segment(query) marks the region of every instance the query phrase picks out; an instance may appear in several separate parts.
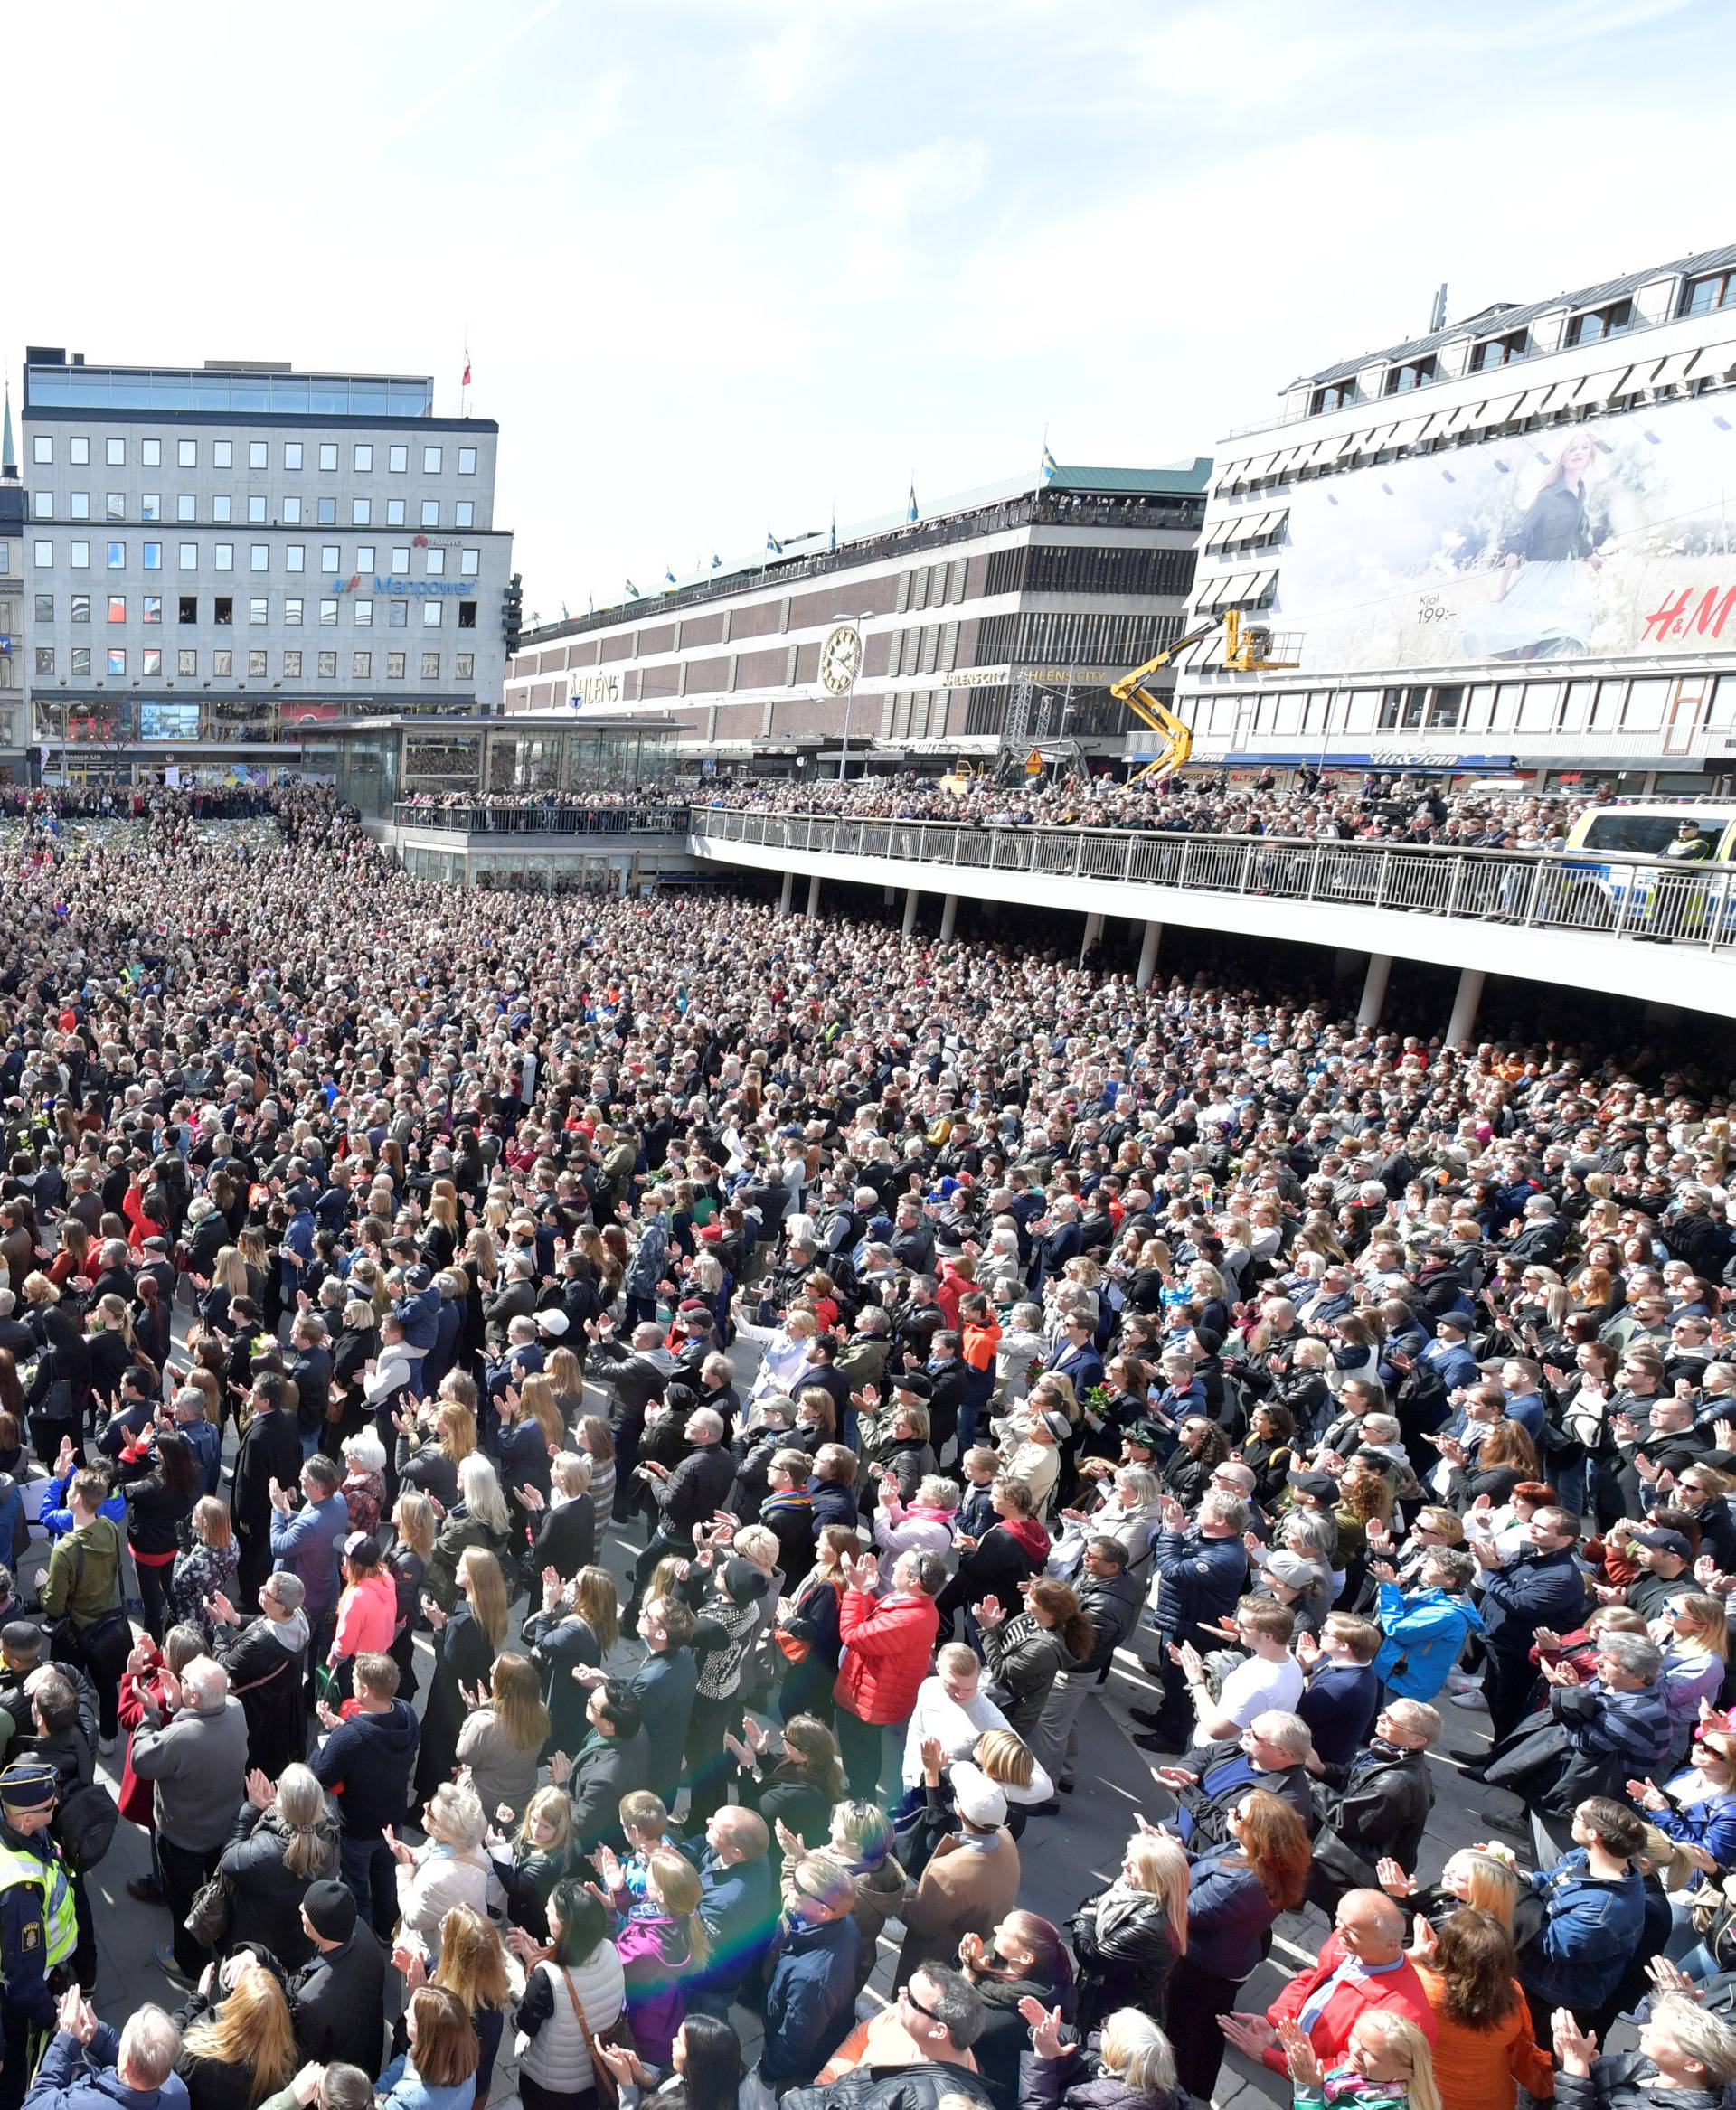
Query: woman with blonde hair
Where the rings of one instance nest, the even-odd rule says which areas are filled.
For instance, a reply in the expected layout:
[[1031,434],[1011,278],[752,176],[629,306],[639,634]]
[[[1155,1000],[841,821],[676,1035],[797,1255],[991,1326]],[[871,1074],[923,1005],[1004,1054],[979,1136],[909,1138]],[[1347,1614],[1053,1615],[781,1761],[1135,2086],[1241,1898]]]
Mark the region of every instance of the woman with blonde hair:
[[504,1805],[515,1815],[529,1805],[543,1749],[550,1734],[552,1718],[542,1698],[539,1672],[527,1655],[506,1650],[495,1658],[487,1691],[479,1686],[466,1692],[472,1708],[459,1732],[456,1756],[460,1766],[469,1766],[473,1785],[486,1810],[495,1813]]
[[1505,1852],[1481,1846],[1458,1850],[1449,1856],[1435,1886],[1420,1887],[1390,1857],[1380,1860],[1376,1871],[1381,1888],[1419,1917],[1439,1926],[1457,1910],[1467,1907],[1490,1914],[1509,1934],[1513,1933],[1520,1879]]
[[462,1554],[467,1550],[486,1550],[498,1562],[505,1559],[512,1539],[512,1518],[494,1463],[478,1450],[463,1456],[458,1466],[458,1501],[449,1506],[439,1531],[423,1583],[424,1591],[449,1610],[458,1594],[458,1564]]
[[1664,1617],[1653,1624],[1653,1635],[1665,1648],[1662,1688],[1669,1716],[1672,1736],[1669,1761],[1673,1766],[1686,1759],[1703,1702],[1715,1707],[1725,1676],[1729,1645],[1727,1607],[1724,1598],[1706,1592],[1688,1591],[1669,1597]]
[[596,1516],[605,1524],[614,1515],[617,1484],[615,1441],[608,1421],[600,1416],[583,1416],[574,1432],[578,1450],[590,1461],[591,1469],[589,1488]]
[[270,1951],[288,1971],[310,1961],[315,1950],[301,1924],[301,1903],[310,1883],[337,1877],[339,1863],[339,1819],[320,1784],[307,1766],[298,1763],[285,1766],[275,1786],[260,1773],[250,1774],[241,1821],[248,1824],[222,1854],[217,1867],[230,1897],[231,1920],[225,1945],[231,1949],[253,1942]]
[[426,1590],[421,1600],[422,1614],[434,1632],[435,1670],[423,1719],[415,1782],[416,1797],[424,1799],[449,1779],[457,1761],[457,1743],[468,1709],[464,1690],[483,1684],[490,1675],[495,1656],[505,1643],[508,1624],[508,1600],[498,1560],[490,1550],[471,1546],[459,1554],[457,1571],[458,1595],[449,1613]]
[[406,1953],[402,1966],[407,1992],[426,1982],[454,1995],[470,2020],[477,2039],[478,2058],[475,2077],[475,2104],[486,2105],[508,2005],[523,1992],[523,1976],[490,1921],[471,1905],[460,1904],[448,1908],[440,1925],[438,1964],[429,1977],[420,1953]]
[[1131,1837],[1114,1882],[1080,1906],[1069,1925],[1079,1971],[1079,2005],[1076,2021],[1080,2038],[1088,2038],[1108,2013],[1119,2007],[1136,2007],[1161,2025],[1165,2015],[1170,1979],[1177,1960],[1187,1953],[1189,1869],[1186,1852],[1177,1840],[1143,1829]]
[[509,1841],[490,1833],[489,1843],[496,1878],[505,1891],[508,1920],[540,1941],[547,1938],[546,1905],[556,1885],[577,1870],[572,1797],[565,1789],[550,1785],[537,1789],[529,1799],[522,1821]]
[[1278,2025],[1279,2045],[1289,2070],[1296,2110],[1322,2110],[1328,2102],[1349,2110],[1442,2110],[1429,2039],[1417,2023],[1392,2009],[1376,2008],[1364,2011],[1352,2028],[1344,2058],[1325,2071],[1307,2035],[1292,2021]]
[[291,2011],[279,1975],[250,1950],[231,1956],[222,1964],[211,1993],[195,1992],[174,2019],[182,2036],[175,2070],[184,2083],[191,2110],[249,2110],[287,2086],[298,2063]]
[[209,1599],[218,1591],[232,1599],[240,1559],[228,1503],[215,1496],[203,1496],[193,1503],[190,1520],[190,1543],[175,1557],[168,1584],[168,1604],[172,1621],[195,1625],[210,1643],[214,1625],[206,1607]]
[[1177,2086],[1175,2058],[1167,2035],[1147,2014],[1133,2007],[1119,2009],[1104,2019],[1094,2058],[1082,2042],[1068,2043],[1061,2035],[1062,2007],[1046,2008],[1040,1999],[1031,1995],[1022,2002],[1018,2011],[1030,2027],[1032,2053],[1024,2069],[1019,2095],[1024,2110],[1094,2110],[1109,2104],[1117,2110],[1194,2110],[1190,2096]]
[[638,2053],[651,2065],[667,2066],[672,2042],[685,2016],[687,1989],[700,1980],[710,1955],[710,1938],[699,1911],[703,1889],[698,1870],[675,1849],[660,1846],[647,1856],[645,1902],[615,1935],[625,1978],[627,2008]]
[[484,1844],[488,1825],[481,1803],[473,1788],[449,1780],[442,1782],[424,1804],[420,1821],[426,1842],[420,1849],[412,1849],[387,1828],[384,1839],[394,1858],[401,1935],[419,1936],[433,1957],[438,1955],[442,1921],[454,1905],[468,1904],[483,1914],[500,1891]]
[[[606,1568],[593,1564],[580,1568],[569,1587],[550,1568],[542,1577],[542,1609],[525,1619],[521,1632],[540,1680],[542,1697],[552,1718],[553,1746],[571,1754],[578,1750],[590,1732],[585,1711],[590,1690],[574,1676],[577,1670],[600,1668],[619,1639],[619,1601],[615,1579]],[[654,1585],[646,1601],[659,1594]]]

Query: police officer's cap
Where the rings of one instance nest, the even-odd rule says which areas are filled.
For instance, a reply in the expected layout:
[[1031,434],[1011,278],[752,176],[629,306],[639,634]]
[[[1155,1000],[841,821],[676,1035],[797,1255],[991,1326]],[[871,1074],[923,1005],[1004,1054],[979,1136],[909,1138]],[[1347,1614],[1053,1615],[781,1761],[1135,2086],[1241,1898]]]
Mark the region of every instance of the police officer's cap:
[[10,1810],[26,1811],[48,1807],[58,1800],[60,1785],[58,1774],[52,1766],[34,1759],[21,1759],[6,1766],[0,1774],[0,1804]]

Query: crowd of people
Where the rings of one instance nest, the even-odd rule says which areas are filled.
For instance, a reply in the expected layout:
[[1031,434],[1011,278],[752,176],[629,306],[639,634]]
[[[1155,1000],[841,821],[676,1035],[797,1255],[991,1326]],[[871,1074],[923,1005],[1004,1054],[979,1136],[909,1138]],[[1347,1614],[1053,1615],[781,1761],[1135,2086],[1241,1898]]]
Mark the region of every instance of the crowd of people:
[[[1512,2110],[1520,2090],[1581,2110],[1712,2110],[1736,2079],[1736,1777],[1725,1610],[1736,1583],[1736,1205],[1722,1069],[1665,1072],[1563,1041],[1458,1049],[1344,1023],[1307,994],[1099,975],[1036,950],[901,937],[882,923],[787,918],[753,899],[481,897],[399,871],[327,795],[307,791],[262,844],[167,831],[14,846],[0,962],[0,2110],[480,2109],[507,2060],[526,2110],[606,2110],[651,2091],[671,2110],[1184,2110],[1218,2088],[1227,2049],[1272,2071],[1308,2109]],[[1151,1771],[1118,1867],[1048,1916],[1032,1908],[1034,1853],[1059,1843],[1126,1697]],[[165,1993],[109,2028],[95,2011],[102,1862],[124,1824],[148,1834]],[[1487,1790],[1476,1847],[1441,1857],[1429,1817],[1455,1764]],[[1248,1990],[1305,1907],[1333,1924],[1271,2002]]]

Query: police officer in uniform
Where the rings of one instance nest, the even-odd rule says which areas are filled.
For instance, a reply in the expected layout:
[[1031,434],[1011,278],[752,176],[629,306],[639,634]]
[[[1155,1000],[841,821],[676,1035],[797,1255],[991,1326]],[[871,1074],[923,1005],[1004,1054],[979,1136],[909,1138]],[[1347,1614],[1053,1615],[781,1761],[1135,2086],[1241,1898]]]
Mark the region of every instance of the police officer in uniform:
[[60,1780],[53,1767],[39,1759],[16,1759],[0,1773],[0,2110],[18,2110],[42,2049],[55,2031],[58,1999],[68,1984],[77,1928],[71,1880],[49,1831],[59,1799]]

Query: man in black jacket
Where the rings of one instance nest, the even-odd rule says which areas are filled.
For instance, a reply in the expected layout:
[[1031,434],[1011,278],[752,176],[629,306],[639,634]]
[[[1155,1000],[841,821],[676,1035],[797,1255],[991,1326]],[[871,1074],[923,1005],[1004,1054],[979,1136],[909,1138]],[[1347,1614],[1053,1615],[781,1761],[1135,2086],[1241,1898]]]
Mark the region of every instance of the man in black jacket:
[[609,1680],[593,1688],[585,1710],[592,1733],[573,1761],[556,1752],[551,1762],[551,1780],[556,1785],[571,1779],[575,1847],[587,1856],[601,1845],[625,1851],[618,1808],[623,1795],[649,1786],[650,1758],[640,1705],[623,1681]]
[[1348,1890],[1380,1888],[1376,1864],[1389,1857],[1413,1876],[1435,1790],[1424,1754],[1439,1738],[1442,1719],[1434,1708],[1410,1700],[1396,1698],[1378,1714],[1370,1743],[1345,1766],[1328,1766],[1311,1757],[1307,1766],[1317,1776],[1312,1800],[1321,1826],[1316,1837],[1307,1896],[1330,1915]]
[[305,2060],[325,2063],[339,2061],[355,2066],[375,2081],[382,2068],[384,1951],[365,1927],[358,1934],[356,1900],[341,1882],[326,1879],[310,1884],[301,1905],[302,1926],[318,1954],[289,1981],[288,1995],[297,2051]]
[[1189,1749],[1186,1766],[1159,1766],[1156,1776],[1177,1797],[1179,1834],[1192,1853],[1228,1841],[1227,1817],[1251,1787],[1260,1787],[1291,1804],[1312,1832],[1316,1822],[1307,1761],[1312,1751],[1311,1731],[1297,1714],[1269,1709],[1256,1715],[1239,1738],[1217,1740]]
[[635,1616],[651,1576],[661,1560],[672,1553],[690,1555],[693,1548],[693,1526],[709,1522],[727,1501],[735,1474],[734,1461],[722,1441],[726,1427],[721,1415],[707,1408],[696,1408],[688,1417],[684,1428],[684,1440],[694,1448],[673,1471],[660,1464],[648,1462],[638,1469],[647,1476],[659,1515],[656,1528],[635,1567],[631,1602],[622,1617]]
[[343,1719],[324,1701],[319,1708],[320,1722],[328,1731],[309,1762],[322,1785],[336,1795],[341,1819],[340,1857],[343,1879],[354,1897],[362,1921],[382,1934],[390,1930],[397,1915],[395,1861],[383,1838],[384,1830],[401,1819],[410,1801],[411,1779],[420,1728],[411,1707],[398,1697],[400,1667],[389,1654],[363,1652],[354,1661],[354,1710]]
[[258,1602],[259,1587],[271,1565],[270,1526],[273,1511],[270,1490],[273,1480],[285,1488],[296,1487],[303,1461],[296,1420],[284,1410],[284,1379],[273,1372],[263,1372],[254,1381],[244,1415],[251,1414],[235,1457],[231,1507],[235,1533],[241,1548],[237,1588],[241,1604],[250,1606]]
[[305,1747],[305,1718],[301,1689],[310,1631],[303,1606],[305,1588],[299,1577],[288,1570],[269,1574],[259,1592],[259,1615],[249,1621],[221,1591],[209,1601],[213,1627],[212,1654],[229,1673],[231,1694],[240,1700],[248,1726],[248,1764],[275,1779],[285,1766],[300,1760]]
[[[1031,1741],[1037,1761],[1063,1793],[1073,1790],[1072,1769],[1078,1741],[1078,1715],[1092,1688],[1107,1681],[1117,1649],[1131,1636],[1139,1616],[1144,1595],[1139,1583],[1128,1572],[1128,1549],[1118,1539],[1100,1535],[1087,1541],[1075,1587],[1081,1610],[1092,1625],[1093,1646],[1084,1663],[1056,1675]],[[1033,1808],[1033,1814],[1059,1810],[1058,1801]]]

